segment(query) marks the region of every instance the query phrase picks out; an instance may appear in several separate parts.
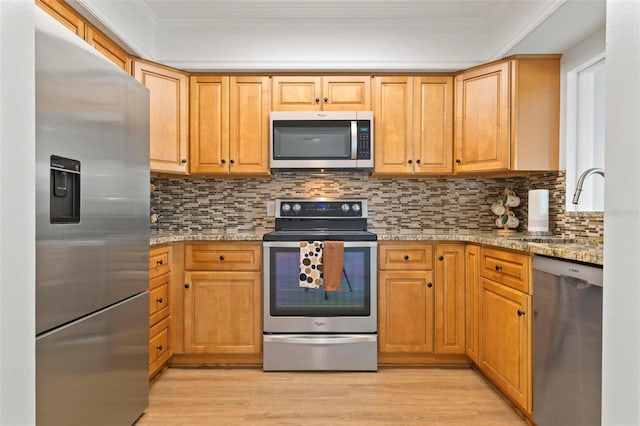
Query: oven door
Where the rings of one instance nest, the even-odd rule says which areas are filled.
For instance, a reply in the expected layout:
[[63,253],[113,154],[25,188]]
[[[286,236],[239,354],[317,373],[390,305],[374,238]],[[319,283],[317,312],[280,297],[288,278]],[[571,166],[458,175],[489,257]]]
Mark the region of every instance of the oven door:
[[344,242],[344,252],[342,282],[338,291],[325,292],[323,287],[312,289],[299,286],[300,269],[299,264],[300,255],[299,242],[264,242],[264,332],[269,333],[377,333],[377,284],[376,280],[377,262],[377,242]]

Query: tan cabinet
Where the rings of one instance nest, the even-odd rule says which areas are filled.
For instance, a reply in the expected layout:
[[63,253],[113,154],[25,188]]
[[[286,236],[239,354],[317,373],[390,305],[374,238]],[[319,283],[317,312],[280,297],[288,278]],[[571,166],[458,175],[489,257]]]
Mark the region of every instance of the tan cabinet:
[[374,173],[378,175],[409,175],[413,176],[450,174],[452,170],[453,140],[453,78],[449,76],[432,76],[410,77],[388,76],[374,78],[375,167]]
[[131,74],[131,59],[127,53],[127,52],[102,33],[90,25],[87,25],[85,40],[103,55],[128,74]]
[[466,354],[474,363],[478,364],[479,344],[479,320],[480,316],[479,312],[480,292],[479,267],[480,247],[473,245],[467,245],[465,248],[465,298],[466,304],[465,313],[466,325],[465,330]]
[[386,242],[379,245],[378,303],[379,325],[378,329],[379,351],[383,363],[385,354],[422,353],[432,353],[434,349],[434,286],[432,266],[433,244],[412,242],[406,243]]
[[62,0],[36,0],[36,5],[38,6],[78,36],[83,39],[85,38],[85,22],[83,18]]
[[532,355],[532,307],[530,277],[531,264],[529,255],[503,250],[482,247],[479,256],[479,317],[478,321],[479,339],[477,363],[479,367],[487,377],[526,413],[531,413],[532,405],[531,359]]
[[180,71],[142,60],[135,60],[133,67],[133,76],[149,90],[150,104],[150,167],[152,172],[157,172],[179,174],[188,174],[188,75]]
[[149,311],[150,315],[149,324],[150,328],[149,335],[149,377],[152,378],[159,373],[168,362],[172,355],[170,326],[171,314],[170,292],[172,279],[171,274],[172,250],[170,244],[151,248],[149,258]]
[[465,354],[465,288],[464,265],[464,244],[455,243],[451,244],[437,243],[435,253],[436,258],[435,265],[435,310],[436,314],[435,321],[435,349],[437,353]]
[[184,350],[186,354],[236,355],[261,354],[262,331],[261,322],[262,291],[261,262],[261,245],[256,243],[223,242],[219,243],[186,243],[185,248],[184,321]]
[[558,169],[559,111],[559,55],[522,55],[467,70],[456,76],[455,125],[454,157],[456,173],[542,171]]
[[195,174],[234,175],[269,175],[269,115],[271,98],[270,93],[271,82],[267,76],[196,76],[190,78],[191,92],[191,144],[190,151],[191,162],[190,171]]
[[272,80],[273,94],[273,111],[279,111],[349,110],[371,110],[371,76],[274,76]]

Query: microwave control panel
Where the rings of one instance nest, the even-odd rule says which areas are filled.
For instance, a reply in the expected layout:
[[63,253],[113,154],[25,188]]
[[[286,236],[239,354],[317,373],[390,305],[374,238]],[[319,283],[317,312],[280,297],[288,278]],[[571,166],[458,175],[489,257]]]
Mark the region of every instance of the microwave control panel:
[[371,121],[367,120],[358,120],[357,125],[358,130],[357,135],[357,159],[371,159]]

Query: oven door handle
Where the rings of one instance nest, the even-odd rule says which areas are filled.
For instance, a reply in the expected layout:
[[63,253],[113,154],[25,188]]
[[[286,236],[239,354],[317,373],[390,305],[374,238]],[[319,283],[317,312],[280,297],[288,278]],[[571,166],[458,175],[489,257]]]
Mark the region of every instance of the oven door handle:
[[305,344],[321,344],[326,345],[355,343],[376,341],[376,335],[333,335],[329,336],[325,335],[321,336],[309,335],[265,335],[263,340],[282,343]]

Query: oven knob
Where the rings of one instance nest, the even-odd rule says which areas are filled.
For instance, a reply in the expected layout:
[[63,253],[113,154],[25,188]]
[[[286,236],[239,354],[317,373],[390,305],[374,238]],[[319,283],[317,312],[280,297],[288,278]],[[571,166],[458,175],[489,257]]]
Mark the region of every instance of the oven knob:
[[350,206],[346,203],[341,205],[341,210],[346,213],[347,212],[350,210]]
[[291,207],[290,205],[285,203],[281,207],[282,212],[286,212],[285,213],[290,211]]
[[351,208],[352,208],[353,211],[357,213],[357,212],[361,211],[359,210],[361,209],[359,204],[353,204]]
[[296,203],[296,204],[293,205],[293,210],[296,214],[297,213],[301,211],[301,205]]

